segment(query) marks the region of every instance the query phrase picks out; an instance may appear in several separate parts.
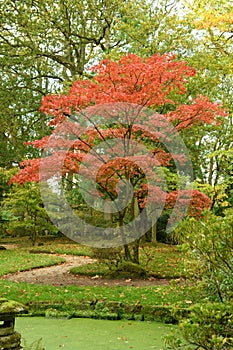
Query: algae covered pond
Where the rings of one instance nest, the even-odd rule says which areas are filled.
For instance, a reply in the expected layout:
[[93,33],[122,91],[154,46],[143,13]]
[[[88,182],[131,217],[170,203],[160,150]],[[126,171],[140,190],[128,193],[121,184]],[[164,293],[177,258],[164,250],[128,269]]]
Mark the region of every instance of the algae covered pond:
[[22,346],[26,342],[28,346],[34,342],[41,338],[45,350],[55,350],[59,349],[72,350],[124,350],[128,349],[141,350],[161,350],[163,345],[163,336],[170,332],[173,326],[166,325],[159,323],[151,322],[129,321],[117,321],[86,319],[46,319],[42,317],[20,317],[16,319],[16,330],[21,333],[22,341]]

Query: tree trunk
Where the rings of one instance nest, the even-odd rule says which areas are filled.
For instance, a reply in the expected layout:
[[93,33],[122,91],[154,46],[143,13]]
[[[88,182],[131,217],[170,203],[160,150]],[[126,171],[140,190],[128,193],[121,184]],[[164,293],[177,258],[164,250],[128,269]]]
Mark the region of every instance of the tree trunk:
[[119,213],[119,228],[120,230],[122,243],[124,247],[124,259],[127,261],[132,261],[132,260],[129,247],[126,240],[123,224],[124,212],[123,210],[123,213]]
[[156,208],[153,208],[152,215],[152,221],[151,234],[152,232],[151,238],[151,242],[152,244],[156,244],[157,240],[157,221],[156,212]]
[[113,213],[109,212],[109,210],[111,207],[109,202],[107,201],[105,201],[104,204],[104,220],[106,220],[108,222],[112,222],[112,214]]
[[128,244],[125,244],[124,247],[124,258],[127,262],[128,261],[132,262],[132,258],[130,252]]
[[[141,219],[140,222],[134,222],[134,234],[136,239],[134,243],[132,248],[133,250],[133,255],[132,262],[138,264],[139,264],[139,245],[140,241],[141,233],[139,225],[142,225]],[[140,211],[137,198],[138,197],[134,196],[132,202],[132,220],[134,220],[140,215]]]
[[139,264],[139,250],[140,242],[140,238],[136,240],[133,246],[133,260],[132,262],[136,264]]
[[157,231],[156,222],[152,225],[151,232],[152,232],[151,239],[152,244],[155,244],[157,241]]

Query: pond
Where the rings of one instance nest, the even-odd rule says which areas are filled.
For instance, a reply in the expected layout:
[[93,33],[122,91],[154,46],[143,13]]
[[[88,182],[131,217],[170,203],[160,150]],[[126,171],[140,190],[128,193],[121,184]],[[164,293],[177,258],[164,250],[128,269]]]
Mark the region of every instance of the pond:
[[42,337],[42,343],[46,350],[55,350],[59,349],[72,350],[123,350],[127,349],[140,350],[161,350],[163,345],[163,336],[169,333],[174,326],[154,322],[126,321],[112,321],[77,318],[69,319],[48,319],[41,317],[20,317],[16,319],[16,330],[21,333],[22,339],[22,345],[24,345],[24,340],[28,345]]

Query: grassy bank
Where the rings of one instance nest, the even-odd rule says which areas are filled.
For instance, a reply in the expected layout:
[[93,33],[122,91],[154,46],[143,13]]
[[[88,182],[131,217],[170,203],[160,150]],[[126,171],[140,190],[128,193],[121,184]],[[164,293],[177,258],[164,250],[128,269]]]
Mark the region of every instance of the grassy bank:
[[174,307],[184,310],[200,300],[200,294],[196,291],[194,287],[186,286],[157,286],[140,288],[132,287],[84,287],[72,286],[62,287],[38,285],[34,285],[23,283],[17,283],[0,281],[0,294],[6,298],[16,300],[28,306],[30,315],[54,317],[84,317],[114,319],[162,320],[167,322],[172,321],[171,312]]

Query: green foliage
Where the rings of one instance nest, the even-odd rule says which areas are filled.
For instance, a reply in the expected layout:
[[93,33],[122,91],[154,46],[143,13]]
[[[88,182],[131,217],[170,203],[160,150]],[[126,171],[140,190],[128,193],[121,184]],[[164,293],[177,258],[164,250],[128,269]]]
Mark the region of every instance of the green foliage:
[[195,349],[204,350],[229,350],[233,348],[233,304],[217,303],[200,303],[190,308],[190,313],[187,318],[180,321],[180,335],[175,336],[172,334],[165,337],[165,349],[170,350],[190,350]]
[[174,234],[175,239],[179,242],[188,244],[189,248],[188,252],[190,261],[188,265],[196,268],[193,271],[193,275],[201,279],[205,282],[210,294],[221,301],[230,300],[233,298],[233,258],[232,254],[233,248],[233,211],[229,210],[225,212],[225,217],[218,217],[209,213],[206,216],[205,220],[199,221],[193,219],[186,219],[176,230]]
[[[111,0],[106,3],[98,0],[81,2],[75,0],[63,1],[49,1],[9,0],[1,4],[1,16],[0,29],[2,34],[0,40],[1,49],[0,66],[1,77],[0,86],[0,101],[1,107],[0,118],[2,130],[0,134],[0,166],[10,167],[14,164],[19,164],[21,160],[29,155],[34,157],[36,152],[33,148],[27,149],[23,141],[30,140],[44,136],[48,133],[47,118],[40,113],[39,109],[43,96],[49,93],[67,89],[71,81],[86,74],[86,67],[112,52],[113,56],[119,56],[131,46],[135,46],[134,51],[142,49],[144,44],[159,23],[160,19],[151,27],[155,21],[149,4],[145,1],[133,1]],[[166,10],[161,16],[161,19],[166,16]],[[166,5],[161,6],[165,9]]]
[[[232,165],[229,152],[232,148],[232,64],[231,66],[233,50],[232,41],[233,37],[230,33],[232,29],[232,10],[230,5],[224,0],[215,1],[197,0],[184,2],[186,6],[181,26],[185,26],[191,35],[184,37],[182,54],[186,55],[189,64],[197,68],[197,75],[190,81],[188,90],[189,98],[192,99],[195,94],[207,94],[213,101],[220,101],[225,106],[229,116],[220,120],[218,125],[199,127],[195,128],[184,134],[184,141],[189,149],[193,164],[194,177],[203,183],[207,183],[214,186],[222,184],[232,178]],[[222,158],[222,152],[229,154]]]
[[8,183],[11,177],[16,173],[17,173],[18,169],[13,169],[9,170],[0,167],[0,205],[1,203],[0,212],[0,235],[5,235],[6,233],[5,223],[11,221],[15,219],[14,214],[4,208],[2,202],[4,198],[10,191],[11,187]]
[[227,192],[231,189],[228,187],[232,186],[229,180],[225,179],[225,181],[214,186],[211,185],[206,183],[202,183],[198,181],[194,181],[194,188],[195,188],[204,193],[211,199],[212,203],[211,208],[212,206],[212,212],[217,215],[224,216],[224,210],[232,206],[231,203],[233,199],[232,194],[230,195],[229,196]]
[[17,173],[20,170],[16,168],[8,170],[4,168],[0,167],[0,201],[2,201],[5,195],[9,192],[10,188],[9,184],[8,183],[13,175]]
[[53,226],[48,218],[46,211],[44,207],[41,199],[38,185],[34,183],[28,183],[23,185],[15,184],[2,202],[2,206],[0,212],[3,219],[4,217],[4,231],[13,236],[26,234],[30,236],[34,245],[38,235],[47,232],[57,233],[57,229]]

